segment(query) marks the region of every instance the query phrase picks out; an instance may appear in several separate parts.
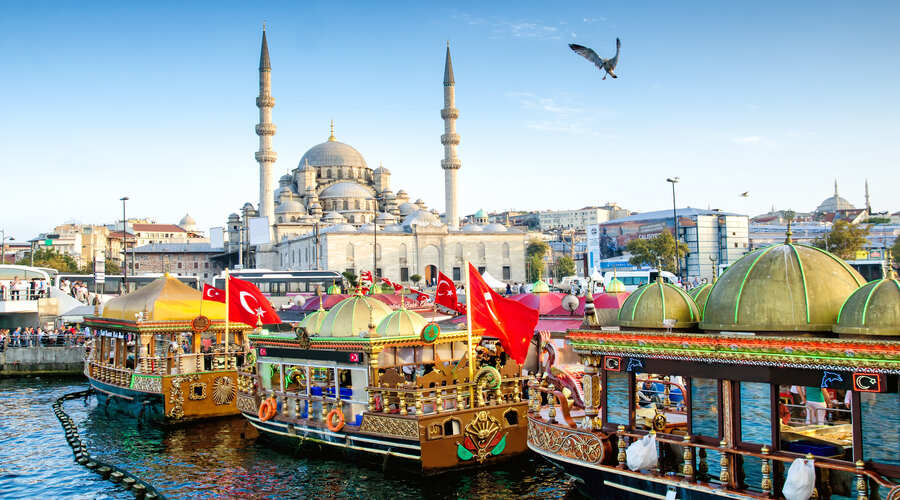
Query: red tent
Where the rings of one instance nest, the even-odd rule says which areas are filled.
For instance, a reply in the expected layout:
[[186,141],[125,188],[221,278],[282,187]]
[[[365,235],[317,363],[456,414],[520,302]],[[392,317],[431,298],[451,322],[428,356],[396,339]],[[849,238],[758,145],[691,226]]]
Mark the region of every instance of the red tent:
[[[627,293],[597,293],[593,297],[595,309],[619,309],[629,294]],[[565,309],[561,305],[548,312],[546,316],[583,316],[586,299],[585,295],[579,298],[579,305],[573,313]]]
[[560,307],[561,301],[565,294],[557,292],[549,292],[545,293],[540,293],[536,294],[530,293],[514,295],[509,298],[521,303],[533,309],[536,309],[540,315],[547,315],[553,310]]
[[301,311],[308,312],[318,310],[321,302],[323,309],[327,310],[329,309],[339,302],[350,296],[345,294],[330,294],[326,295],[312,297],[303,304]]

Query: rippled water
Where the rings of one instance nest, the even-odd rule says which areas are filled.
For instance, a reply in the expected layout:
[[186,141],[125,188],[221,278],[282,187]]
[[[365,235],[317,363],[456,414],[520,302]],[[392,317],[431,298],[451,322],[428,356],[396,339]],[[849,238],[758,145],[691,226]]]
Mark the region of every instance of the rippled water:
[[[95,399],[66,401],[65,410],[78,425],[81,436],[92,454],[134,473],[155,486],[169,498],[562,498],[579,499],[573,480],[535,456],[499,468],[443,475],[424,479],[354,465],[352,461],[299,456],[272,450],[242,418],[219,420],[181,428],[139,427],[135,420],[97,407]],[[49,406],[61,395],[86,388],[87,384],[77,379],[1,379],[0,384],[0,495],[4,498],[134,498],[131,494],[76,464],[61,427]]]

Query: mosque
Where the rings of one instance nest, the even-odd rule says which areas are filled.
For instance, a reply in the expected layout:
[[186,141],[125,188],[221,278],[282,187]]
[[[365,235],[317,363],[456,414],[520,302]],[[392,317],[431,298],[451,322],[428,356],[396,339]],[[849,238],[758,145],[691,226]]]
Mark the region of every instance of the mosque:
[[444,106],[440,113],[445,128],[440,140],[445,153],[441,163],[445,184],[445,211],[443,215],[420,199],[414,199],[403,189],[394,192],[391,186],[391,172],[383,166],[372,169],[357,149],[336,139],[333,122],[328,140],[310,148],[301,158],[296,168],[279,179],[275,188],[273,168],[278,156],[271,146],[276,127],[272,121],[271,67],[266,35],[264,30],[259,65],[259,95],[256,99],[260,120],[255,130],[260,139],[259,150],[254,154],[260,169],[259,204],[246,203],[240,213],[230,214],[227,225],[230,246],[241,239],[240,232],[250,217],[267,217],[271,243],[256,245],[252,251],[255,267],[284,270],[328,269],[342,272],[374,269],[377,276],[405,282],[416,273],[431,283],[439,270],[456,280],[463,279],[464,261],[468,262],[502,280],[523,282],[525,278],[525,234],[500,224],[470,224],[460,227],[457,176],[461,164],[456,151],[460,138],[456,131],[455,82],[449,46],[447,47],[443,82]]

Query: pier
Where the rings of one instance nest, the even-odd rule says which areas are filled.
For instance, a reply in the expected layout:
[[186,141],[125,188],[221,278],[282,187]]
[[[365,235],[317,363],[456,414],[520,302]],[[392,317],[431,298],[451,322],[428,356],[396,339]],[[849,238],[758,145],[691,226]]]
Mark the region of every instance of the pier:
[[83,373],[84,346],[40,346],[12,348],[8,347],[0,352],[0,377],[42,375],[75,375]]

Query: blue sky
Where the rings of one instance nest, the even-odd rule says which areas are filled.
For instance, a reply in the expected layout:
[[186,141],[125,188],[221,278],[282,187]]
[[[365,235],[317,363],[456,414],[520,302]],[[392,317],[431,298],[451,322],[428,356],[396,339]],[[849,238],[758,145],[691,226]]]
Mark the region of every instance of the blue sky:
[[[4,208],[0,228],[23,240],[64,221],[111,222],[121,210],[120,196],[130,196],[129,214],[173,222],[189,211],[203,228],[220,224],[246,201],[258,201],[258,167],[254,160],[258,55],[262,21],[266,21],[273,69],[276,175],[294,168],[305,150],[327,138],[329,120],[334,118],[337,138],[359,149],[373,169],[380,161],[393,172],[391,184],[443,212],[441,87],[445,42],[450,39],[457,86],[461,211],[516,209],[566,209],[614,201],[631,210],[648,211],[671,206],[669,176],[679,176],[678,204],[758,214],[771,207],[811,210],[830,193],[836,176],[843,196],[859,206],[863,203],[863,178],[869,178],[874,209],[900,210],[896,194],[900,173],[900,70],[898,66],[900,6],[897,2],[632,3],[628,2],[455,2],[444,8],[433,3],[271,2],[252,7],[243,2],[86,2],[5,2],[0,9],[0,109],[0,168]],[[602,81],[600,72],[565,46],[574,41],[611,56],[617,35],[623,40],[617,80]]]

